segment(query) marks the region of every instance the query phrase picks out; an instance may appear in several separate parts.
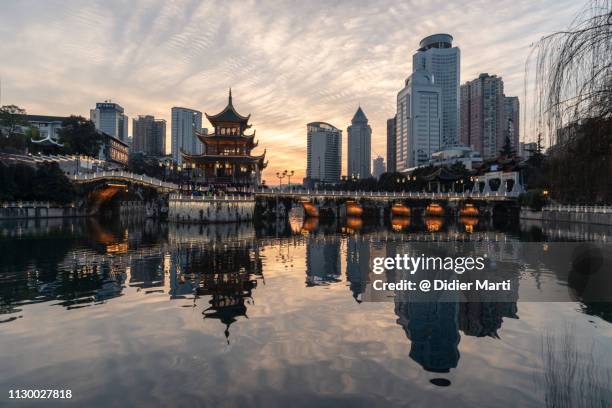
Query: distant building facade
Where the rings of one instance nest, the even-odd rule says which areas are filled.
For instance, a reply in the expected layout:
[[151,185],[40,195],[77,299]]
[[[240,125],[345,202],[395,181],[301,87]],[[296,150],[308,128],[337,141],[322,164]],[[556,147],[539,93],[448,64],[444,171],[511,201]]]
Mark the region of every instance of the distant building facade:
[[306,177],[309,182],[336,183],[340,181],[342,162],[341,152],[342,148],[342,131],[329,123],[321,122],[312,122],[307,124],[307,166]]
[[537,142],[529,142],[523,143],[522,141],[519,145],[519,149],[517,153],[521,159],[526,160],[533,156],[538,150],[538,146]]
[[442,166],[450,167],[454,164],[459,162],[463,164],[467,170],[471,170],[476,167],[480,166],[483,162],[483,159],[480,153],[468,147],[460,146],[455,146],[451,147],[447,147],[439,151],[432,154],[429,164],[437,167]]
[[196,134],[207,134],[207,129],[202,129],[202,113],[196,110],[174,106],[171,110],[171,151],[173,160],[180,165],[184,162],[180,151],[190,154],[203,154],[203,144],[197,139]]
[[413,55],[413,73],[422,70],[427,71],[433,75],[433,82],[440,86],[442,103],[441,114],[442,119],[441,140],[442,147],[458,145],[459,139],[459,110],[460,62],[460,51],[458,47],[452,45],[453,37],[448,34],[433,34],[421,40],[418,51]]
[[352,118],[351,125],[347,128],[348,138],[348,177],[352,179],[363,179],[371,177],[371,128],[368,123],[368,120],[360,106]]
[[96,107],[90,110],[90,118],[97,130],[101,131],[111,136],[119,139],[123,142],[128,142],[128,118],[124,113],[124,109],[119,104],[110,102],[103,102],[101,103],[96,103]]
[[504,143],[506,136],[510,141],[514,151],[518,156],[520,148],[520,106],[518,97],[512,96],[504,96],[504,118],[505,130]]
[[58,142],[59,138],[59,133],[62,127],[62,124],[64,120],[68,119],[68,117],[63,117],[40,115],[25,115],[24,119],[32,126],[38,129],[39,133],[39,139],[44,140],[46,139],[54,142]]
[[396,116],[387,120],[387,145],[386,149],[387,163],[387,172],[396,172]]
[[467,82],[461,86],[461,143],[481,153],[484,159],[496,158],[503,145],[508,125],[504,120],[505,116],[505,105],[504,86],[502,78],[494,75],[483,73],[476,79]]
[[442,146],[442,90],[440,86],[434,83],[434,76],[426,70],[417,70],[405,81],[405,86],[397,95],[396,130],[396,170],[401,172],[428,163],[432,153],[439,150]]
[[166,121],[162,119],[155,119],[154,116],[148,115],[140,115],[137,119],[133,119],[133,124],[132,128],[133,132],[132,145],[132,151],[146,153],[144,154],[155,156],[163,156],[165,153],[166,125]]
[[127,143],[118,138],[101,131],[98,132],[102,135],[103,144],[102,142],[99,154],[99,158],[108,162],[113,163],[122,167],[126,167],[128,164],[129,147]]
[[386,168],[384,158],[380,156],[377,157],[377,158],[373,160],[373,171],[372,176],[377,179],[379,179],[382,174],[386,172]]

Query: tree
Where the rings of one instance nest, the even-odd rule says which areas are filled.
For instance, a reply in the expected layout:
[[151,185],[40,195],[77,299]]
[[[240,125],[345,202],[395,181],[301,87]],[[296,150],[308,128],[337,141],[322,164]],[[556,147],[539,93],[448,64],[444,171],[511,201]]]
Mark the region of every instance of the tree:
[[64,152],[68,154],[80,154],[93,157],[98,156],[101,147],[103,143],[103,136],[96,130],[93,122],[82,117],[73,115],[63,121],[62,128],[59,133],[59,142],[64,145]]
[[49,201],[64,204],[71,202],[75,196],[75,191],[74,187],[70,181],[65,175],[56,162],[51,163],[46,163],[39,165],[34,176],[32,193],[33,199]]
[[566,30],[556,32],[541,39],[534,48],[537,57],[535,69],[535,105],[533,123],[548,136],[549,145],[553,148],[546,158],[538,157],[531,161],[535,164],[542,158],[541,163],[550,185],[551,196],[563,202],[612,202],[612,189],[609,181],[612,177],[612,135],[610,131],[612,121],[612,0],[591,0]]
[[0,108],[0,134],[1,134],[9,138],[16,134],[21,133],[21,126],[28,126],[29,124],[25,117],[27,111],[15,105],[6,105],[1,107]]
[[515,156],[515,153],[512,147],[511,141],[509,136],[506,136],[503,146],[499,153],[500,153],[500,157],[507,158],[511,158]]

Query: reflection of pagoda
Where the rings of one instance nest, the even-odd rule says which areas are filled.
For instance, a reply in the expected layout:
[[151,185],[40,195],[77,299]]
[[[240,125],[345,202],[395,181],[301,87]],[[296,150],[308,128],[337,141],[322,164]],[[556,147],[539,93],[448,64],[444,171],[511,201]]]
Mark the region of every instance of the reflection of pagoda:
[[263,154],[258,156],[251,156],[251,150],[259,145],[255,140],[255,131],[249,135],[244,134],[245,130],[252,126],[248,123],[250,116],[241,116],[235,109],[232,102],[232,95],[230,88],[228,104],[223,111],[215,115],[205,115],[213,126],[214,132],[210,134],[200,133],[195,134],[204,145],[204,153],[200,155],[194,155],[181,151],[184,161],[196,169],[195,174],[199,182],[218,185],[227,184],[247,186],[259,184],[261,180],[261,171],[266,167],[265,156],[265,149]]
[[229,343],[229,328],[232,323],[236,322],[239,317],[247,317],[247,304],[252,298],[252,291],[257,285],[257,279],[262,277],[261,270],[261,261],[257,254],[257,249],[253,250],[249,247],[231,247],[220,250],[204,251],[200,259],[194,259],[188,268],[189,271],[198,273],[199,281],[196,290],[197,296],[210,296],[209,307],[202,312],[205,319],[216,319],[220,321],[226,326],[225,335]]

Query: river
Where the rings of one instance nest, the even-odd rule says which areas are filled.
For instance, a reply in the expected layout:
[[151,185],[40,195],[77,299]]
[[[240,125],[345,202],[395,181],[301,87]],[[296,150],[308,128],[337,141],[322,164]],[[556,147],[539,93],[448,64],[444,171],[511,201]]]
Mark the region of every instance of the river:
[[[387,225],[352,219],[337,224],[291,218],[290,222],[193,226],[138,220],[126,222],[90,219],[17,221],[0,223],[0,398],[17,406],[40,406],[40,400],[8,400],[10,389],[71,389],[72,399],[51,401],[53,405],[92,406],[364,406],[489,407],[592,406],[612,403],[612,308],[608,302],[586,302],[551,262],[520,258],[522,245],[535,243],[545,249],[556,241],[611,240],[610,230],[513,222],[502,225],[482,220],[402,219]],[[528,292],[518,291],[515,302],[418,302],[368,301],[366,283],[371,280],[371,258],[397,253],[403,244],[418,241],[454,242],[467,241],[502,243],[504,253],[522,267],[517,281],[525,291],[545,287],[576,294],[570,302],[533,301]]]

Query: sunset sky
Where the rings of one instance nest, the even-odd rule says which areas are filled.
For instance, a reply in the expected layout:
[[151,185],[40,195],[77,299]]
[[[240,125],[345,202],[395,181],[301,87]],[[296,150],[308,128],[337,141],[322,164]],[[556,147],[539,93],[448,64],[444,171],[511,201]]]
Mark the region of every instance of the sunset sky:
[[[171,106],[185,106],[213,114],[225,107],[229,86],[233,89],[234,105],[241,114],[249,114],[259,140],[258,153],[265,147],[270,163],[263,177],[272,185],[276,170],[295,169],[296,181],[304,175],[306,164],[306,122],[326,121],[343,130],[343,160],[346,160],[346,128],[360,103],[372,126],[372,156],[385,155],[386,119],[394,115],[396,94],[411,71],[411,58],[422,37],[439,32],[451,33],[461,50],[461,83],[474,78],[481,72],[503,76],[506,96],[517,95],[523,104],[525,62],[532,44],[545,34],[565,28],[584,3],[576,0],[448,1],[246,1],[43,1],[1,0],[0,5],[0,75],[2,79],[2,105],[17,104],[31,114],[54,115],[80,114],[87,117],[94,103],[109,99],[122,105],[130,118],[144,113],[167,119],[169,140]],[[528,128],[527,140],[534,140]]]

